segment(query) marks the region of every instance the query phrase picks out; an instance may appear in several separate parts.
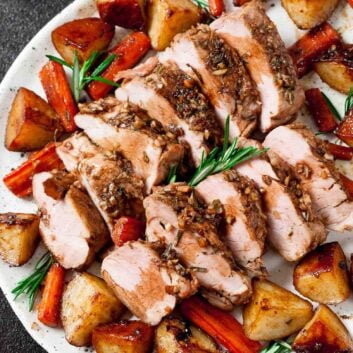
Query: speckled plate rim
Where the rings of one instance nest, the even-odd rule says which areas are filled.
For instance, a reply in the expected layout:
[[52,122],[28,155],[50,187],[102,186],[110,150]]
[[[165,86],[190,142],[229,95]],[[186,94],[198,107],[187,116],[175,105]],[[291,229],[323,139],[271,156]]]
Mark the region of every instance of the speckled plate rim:
[[[69,5],[40,30],[37,34],[27,45],[14,62],[0,85],[0,212],[36,212],[36,206],[29,200],[22,200],[17,198],[8,191],[2,182],[2,177],[26,158],[17,153],[11,153],[4,148],[4,134],[8,112],[17,89],[22,85],[33,90],[41,96],[45,96],[38,78],[38,72],[47,60],[44,55],[55,53],[50,37],[51,31],[59,25],[72,19],[92,16],[96,14],[95,0],[77,0]],[[64,338],[64,333],[62,329],[50,329],[39,323],[36,317],[36,312],[29,313],[26,299],[13,300],[12,289],[19,280],[31,273],[34,264],[45,250],[40,246],[33,257],[26,265],[17,268],[9,266],[0,260],[0,286],[17,316],[34,340],[50,353],[58,352],[73,353],[91,351],[87,347],[79,348],[69,345]],[[267,3],[269,15],[276,24],[283,39],[287,45],[291,44],[303,33],[297,29],[281,6],[279,0],[274,0]],[[269,250],[265,257],[265,262],[271,275],[271,280],[295,292],[291,280],[293,267]],[[349,21],[353,16],[353,10],[342,0],[340,5],[331,20],[335,27],[340,31],[347,42],[353,43],[353,21]],[[319,87],[329,95],[336,106],[342,111],[345,97],[337,92],[333,91],[314,74],[309,74],[302,82],[305,88],[312,87]],[[332,307],[343,319],[349,330],[353,335],[353,301],[352,296],[345,303]],[[343,247],[347,256],[353,253],[353,236],[349,234],[339,234],[331,233],[328,241],[339,240]],[[344,163],[338,166],[353,176],[353,169],[351,164]],[[300,114],[301,118],[310,124],[305,109]],[[227,0],[227,10],[231,8],[231,0]],[[125,31],[119,31],[117,37],[121,36]]]

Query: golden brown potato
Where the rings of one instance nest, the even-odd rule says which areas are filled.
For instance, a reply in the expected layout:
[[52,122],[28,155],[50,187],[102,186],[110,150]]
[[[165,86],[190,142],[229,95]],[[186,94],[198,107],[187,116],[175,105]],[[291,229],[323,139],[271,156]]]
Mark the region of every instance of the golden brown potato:
[[31,151],[41,149],[49,142],[54,140],[54,136],[59,136],[62,131],[60,122],[55,112],[47,102],[33,92],[25,88],[20,88],[17,93],[12,105],[7,124],[5,140],[6,148],[12,151]]
[[156,353],[177,353],[181,352],[186,353],[219,353],[220,351],[211,337],[196,327],[190,325],[182,319],[170,316],[164,319],[157,328],[155,344],[156,348]]
[[91,336],[94,329],[99,325],[112,322],[120,316],[124,309],[122,304],[102,279],[86,272],[84,273],[77,273],[65,288],[62,301],[61,316],[66,338],[68,342],[76,346],[85,346],[91,344]]
[[339,0],[282,0],[282,4],[285,9],[290,17],[294,22],[298,28],[305,29],[310,29],[314,27],[319,25],[327,20],[331,15],[335,9],[339,2]]
[[201,10],[189,0],[149,0],[148,7],[148,34],[151,39],[152,47],[157,50],[164,50],[170,43],[176,34],[180,33],[185,31],[201,20]]
[[117,323],[97,327],[93,332],[92,341],[94,347],[97,353],[150,353],[153,347],[154,333],[154,328],[140,321],[122,321]]
[[334,50],[329,51],[322,57],[314,63],[314,69],[321,79],[331,87],[336,90],[344,94],[348,94],[351,87],[353,87],[353,45],[346,45],[344,46],[339,46]]
[[112,25],[105,22],[98,18],[84,18],[71,21],[64,24],[55,29],[52,33],[52,41],[56,49],[66,62],[72,65],[74,61],[74,53],[76,50],[80,63],[86,60],[91,56],[94,51],[102,51],[108,47],[115,33],[115,27]]
[[346,328],[334,312],[332,312],[326,305],[320,305],[312,319],[307,324],[297,336],[293,344],[293,349],[295,352],[306,353],[316,353],[320,352],[345,353],[353,352],[353,342]]
[[36,214],[10,213],[0,214],[0,256],[7,262],[12,265],[19,266],[24,264],[32,257],[39,239],[39,218]]
[[125,28],[142,29],[145,25],[146,20],[145,9],[145,0],[96,0],[96,4],[101,18],[105,21],[114,25],[120,26]]
[[347,299],[350,293],[349,282],[346,259],[341,247],[338,242],[332,242],[320,246],[316,249],[305,256],[296,266],[294,272],[294,286],[302,295],[314,301],[325,304],[337,304]]
[[250,302],[244,308],[243,314],[244,324],[244,329],[247,336],[251,339],[258,341],[264,340],[269,341],[289,336],[302,328],[311,318],[313,314],[312,306],[309,302],[269,281],[263,280],[255,280],[253,284],[253,296]]

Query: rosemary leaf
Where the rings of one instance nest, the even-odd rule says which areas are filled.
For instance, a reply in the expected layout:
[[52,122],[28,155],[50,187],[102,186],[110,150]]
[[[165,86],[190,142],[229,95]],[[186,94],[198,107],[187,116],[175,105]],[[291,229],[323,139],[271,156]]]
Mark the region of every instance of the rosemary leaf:
[[174,165],[170,168],[169,173],[169,174],[167,178],[167,184],[171,184],[176,182],[177,178],[177,173],[178,165]]
[[41,257],[35,266],[34,271],[31,275],[20,281],[17,285],[12,291],[13,294],[15,294],[14,300],[16,300],[19,296],[24,295],[28,295],[29,305],[29,310],[30,312],[33,308],[36,295],[40,286],[51,266],[54,262],[52,255],[48,252]]
[[209,9],[209,5],[207,0],[193,0],[196,5],[202,9],[208,11]]
[[104,78],[99,76],[92,76],[94,75],[90,76],[90,81],[99,81],[107,84],[114,87],[119,88],[120,86],[120,84],[110,80]]
[[262,349],[260,353],[291,353],[292,351],[291,345],[289,343],[282,341],[273,341],[266,347]]
[[78,102],[80,98],[81,91],[80,82],[80,70],[79,63],[76,51],[75,50],[74,61],[73,69],[72,82],[72,88],[75,101]]
[[60,58],[59,58],[55,56],[50,55],[46,55],[46,57],[50,60],[58,63],[71,69],[73,69],[73,67],[65,61]]
[[342,118],[340,114],[337,110],[336,108],[328,97],[325,93],[321,91],[321,93],[325,101],[333,115],[340,121],[342,120]]
[[98,76],[115,60],[117,56],[115,54],[111,54],[99,65],[98,66],[93,72],[91,76]]
[[348,96],[345,102],[345,114],[347,114],[353,107],[353,89],[351,86],[348,93]]
[[207,157],[202,154],[201,163],[194,175],[189,183],[190,186],[194,187],[210,175],[231,169],[236,165],[250,159],[258,156],[267,151],[269,149],[264,149],[260,150],[255,147],[237,147],[237,139],[234,139],[231,145],[229,147],[229,117],[228,115],[225,127],[223,148],[221,151],[217,148],[213,149]]

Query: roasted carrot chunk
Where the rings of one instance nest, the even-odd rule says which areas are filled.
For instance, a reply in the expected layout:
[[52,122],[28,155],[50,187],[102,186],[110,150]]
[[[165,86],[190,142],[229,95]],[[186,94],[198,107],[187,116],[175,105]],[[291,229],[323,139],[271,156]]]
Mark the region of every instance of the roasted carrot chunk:
[[210,14],[214,16],[215,17],[219,17],[224,11],[224,1],[222,0],[210,0],[208,1],[209,5],[209,8]]
[[353,198],[353,180],[350,179],[343,174],[340,174],[340,178],[343,185],[348,195],[352,198]]
[[329,152],[333,155],[335,159],[346,160],[351,160],[353,157],[353,149],[350,147],[340,145],[331,143],[328,143],[327,146]]
[[348,2],[351,6],[352,8],[353,6],[353,0],[348,0]]
[[261,347],[260,343],[249,339],[245,334],[242,326],[231,314],[218,309],[209,304],[205,301],[198,297],[194,296],[184,301],[181,305],[181,311],[185,317],[203,330],[232,353],[256,353],[260,351]]
[[289,48],[288,50],[294,62],[297,71],[298,77],[301,77],[308,73],[312,68],[314,60],[318,58],[333,45],[340,43],[341,39],[338,33],[329,23],[326,22],[321,25],[314,28],[308,32]]
[[237,6],[241,6],[250,1],[251,0],[233,0],[234,5]]
[[77,105],[73,97],[63,66],[57,62],[49,61],[42,69],[39,75],[43,87],[49,103],[59,116],[66,132],[71,132],[76,131],[77,127],[74,121],[74,117],[78,111]]
[[[105,79],[112,81],[115,81],[115,77],[120,71],[128,69],[134,66],[146,53],[150,48],[150,40],[148,36],[142,32],[135,32],[125,37],[115,48],[111,50],[110,54],[115,54],[116,58],[106,70],[100,75]],[[112,90],[112,86],[100,81],[93,81],[88,87],[88,92],[92,99],[96,100],[104,97]]]
[[131,217],[122,217],[115,223],[112,235],[113,242],[118,246],[122,246],[126,242],[140,239],[144,235],[145,229],[145,223],[141,221]]
[[338,124],[334,116],[326,102],[319,88],[314,88],[306,91],[305,94],[309,110],[318,128],[322,132],[330,132],[334,130],[338,125]]
[[14,170],[4,177],[3,181],[8,188],[18,197],[24,197],[30,195],[32,192],[32,179],[34,174],[45,171],[49,171],[55,169],[63,169],[64,165],[56,153],[56,143],[50,143],[44,148],[38,152],[32,154],[29,159],[20,166]]
[[351,110],[351,111],[347,113],[345,117],[340,123],[336,131],[336,136],[342,140],[344,142],[351,147],[353,147],[353,110]]
[[38,320],[47,326],[54,327],[59,326],[60,320],[60,310],[61,302],[64,286],[65,274],[65,270],[58,263],[54,263],[51,267],[46,276],[44,288],[41,300],[38,309]]

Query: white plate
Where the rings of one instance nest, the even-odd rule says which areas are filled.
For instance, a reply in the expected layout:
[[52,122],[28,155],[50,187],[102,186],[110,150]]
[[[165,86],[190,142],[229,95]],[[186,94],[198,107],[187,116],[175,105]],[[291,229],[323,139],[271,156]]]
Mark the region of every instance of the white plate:
[[[7,115],[16,91],[19,87],[23,86],[33,90],[45,98],[45,96],[38,78],[38,73],[47,60],[45,54],[56,54],[50,39],[51,31],[59,25],[73,19],[96,15],[94,0],[76,0],[51,21],[32,39],[13,64],[0,86],[0,213],[12,211],[31,212],[36,211],[36,206],[29,200],[22,200],[17,198],[8,191],[2,182],[2,178],[13,168],[19,165],[25,158],[18,153],[10,153],[4,147],[4,137]],[[31,261],[20,268],[10,267],[0,260],[0,286],[16,314],[31,336],[44,348],[50,353],[61,352],[69,353],[88,352],[87,348],[76,348],[67,343],[62,329],[51,329],[44,326],[37,321],[36,312],[29,313],[27,299],[20,299],[14,302],[11,291],[19,280],[31,273],[34,264],[44,250],[40,247]],[[303,33],[297,29],[281,6],[279,0],[268,1],[268,13],[277,25],[283,39],[289,46]],[[273,281],[293,291],[292,282],[292,268],[276,254],[270,251],[266,255],[265,260]],[[331,20],[334,26],[343,36],[347,42],[353,43],[353,10],[343,0]],[[305,87],[318,87],[322,89],[331,97],[333,102],[342,111],[345,97],[329,88],[314,74],[310,74],[302,81]],[[353,302],[352,297],[343,304],[332,307],[341,317],[353,336]],[[353,238],[351,234],[335,234],[331,233],[328,241],[338,240],[342,245],[348,257],[353,252]],[[349,163],[339,165],[353,175],[353,169]],[[231,0],[227,0],[227,8],[231,9]],[[118,31],[117,38],[122,35],[123,31]],[[305,120],[306,113],[304,110],[302,115]]]

